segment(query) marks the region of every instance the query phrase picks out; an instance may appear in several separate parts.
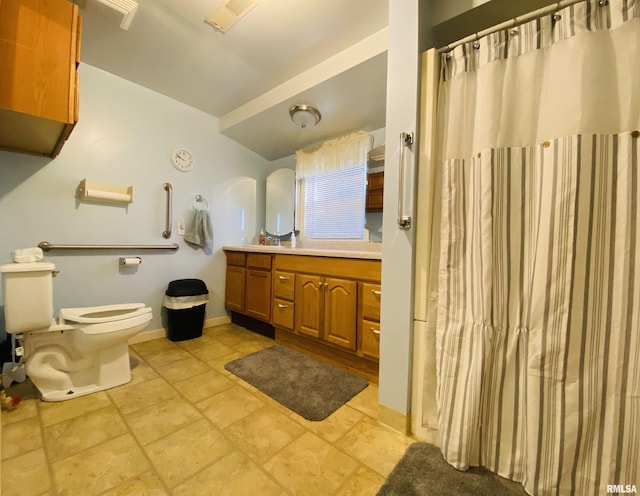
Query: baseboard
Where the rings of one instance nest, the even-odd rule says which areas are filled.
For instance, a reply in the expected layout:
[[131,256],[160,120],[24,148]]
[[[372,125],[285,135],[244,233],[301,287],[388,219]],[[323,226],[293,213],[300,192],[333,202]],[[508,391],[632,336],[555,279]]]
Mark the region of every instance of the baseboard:
[[225,316],[210,318],[212,319],[206,319],[204,323],[204,327],[206,328],[211,327],[215,327],[215,326],[227,324],[231,322],[231,319],[226,314]]
[[378,409],[378,420],[382,423],[392,428],[401,432],[406,435],[411,435],[410,422],[410,416],[401,413],[382,404],[379,404]]
[[[167,337],[167,331],[163,328],[158,328],[160,329],[149,330],[142,332],[131,338],[128,342],[130,345]],[[205,328],[226,324],[230,322],[230,318],[226,315],[221,317],[215,317],[210,319],[206,319],[204,323]]]

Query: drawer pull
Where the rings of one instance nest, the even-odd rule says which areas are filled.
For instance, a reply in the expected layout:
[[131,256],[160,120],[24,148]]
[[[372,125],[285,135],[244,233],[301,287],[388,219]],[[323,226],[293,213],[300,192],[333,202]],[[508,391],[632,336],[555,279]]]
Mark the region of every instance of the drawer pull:
[[288,276],[284,276],[280,275],[279,278],[279,280],[284,281],[289,280],[289,277]]
[[374,295],[379,296],[381,295],[381,291],[379,290],[371,290],[371,291]]
[[371,330],[373,334],[378,335],[380,335],[380,331],[379,329],[371,328],[369,329]]
[[289,306],[290,305],[279,303],[277,304],[278,308],[288,308]]

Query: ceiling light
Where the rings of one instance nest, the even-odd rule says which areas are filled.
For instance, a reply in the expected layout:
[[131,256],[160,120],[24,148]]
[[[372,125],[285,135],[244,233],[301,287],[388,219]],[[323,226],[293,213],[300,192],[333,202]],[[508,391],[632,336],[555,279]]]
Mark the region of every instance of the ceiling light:
[[314,126],[320,122],[321,118],[320,112],[312,106],[304,104],[296,104],[291,107],[289,111],[291,119],[298,127],[305,128],[309,128]]

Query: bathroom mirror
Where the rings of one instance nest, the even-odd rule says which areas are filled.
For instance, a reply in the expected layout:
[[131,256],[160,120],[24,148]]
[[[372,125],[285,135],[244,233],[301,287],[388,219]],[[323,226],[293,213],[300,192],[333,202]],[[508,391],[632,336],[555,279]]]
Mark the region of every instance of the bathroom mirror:
[[266,197],[265,228],[268,234],[282,236],[291,233],[294,229],[294,206],[295,184],[295,174],[293,169],[282,168],[273,172],[266,178]]

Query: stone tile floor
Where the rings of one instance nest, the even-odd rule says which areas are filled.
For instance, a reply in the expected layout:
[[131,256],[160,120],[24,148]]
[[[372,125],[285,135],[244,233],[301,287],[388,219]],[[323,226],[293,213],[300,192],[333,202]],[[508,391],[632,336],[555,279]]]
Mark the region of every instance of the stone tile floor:
[[374,495],[413,440],[377,422],[377,386],[373,383],[323,422],[310,422],[287,409],[224,369],[224,364],[236,358],[272,345],[273,341],[232,324],[205,329],[201,338],[176,343],[162,339],[131,345],[132,381],[120,387],[59,403],[42,403],[29,381],[9,388],[8,395],[22,395],[23,401],[14,412],[2,412],[2,492],[3,496],[82,495],[292,495]]

